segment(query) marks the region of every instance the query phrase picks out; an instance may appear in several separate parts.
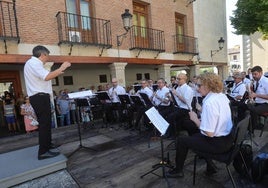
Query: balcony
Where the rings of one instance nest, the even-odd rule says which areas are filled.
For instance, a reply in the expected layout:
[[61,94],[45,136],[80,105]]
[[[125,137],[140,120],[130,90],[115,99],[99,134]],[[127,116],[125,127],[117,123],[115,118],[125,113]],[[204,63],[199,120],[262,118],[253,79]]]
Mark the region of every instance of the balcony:
[[11,2],[0,1],[0,40],[3,40],[5,44],[6,54],[7,52],[7,45],[6,41],[9,40],[15,40],[19,42],[20,39],[19,38],[18,25],[17,20],[15,3]]
[[197,45],[197,38],[178,34],[179,35],[174,35],[174,52],[172,53],[176,54],[181,53],[197,55],[198,54]]
[[139,50],[148,50],[153,51],[164,52],[165,50],[164,31],[149,28],[137,26],[132,26],[130,30],[130,39],[131,45],[130,50],[138,49]]
[[101,19],[85,16],[70,13],[62,12],[58,12],[56,16],[57,18],[58,27],[59,45],[64,43],[71,44],[92,45],[96,46],[100,46],[104,48],[109,48],[112,46],[111,33],[111,22],[108,20]]

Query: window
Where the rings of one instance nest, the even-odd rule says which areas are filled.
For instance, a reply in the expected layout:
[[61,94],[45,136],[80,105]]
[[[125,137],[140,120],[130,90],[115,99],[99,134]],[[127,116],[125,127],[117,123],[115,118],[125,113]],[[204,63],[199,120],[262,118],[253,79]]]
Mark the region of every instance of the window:
[[149,80],[150,78],[150,73],[145,73],[144,76],[146,80]]
[[175,13],[175,18],[176,34],[176,42],[177,46],[176,46],[178,51],[184,51],[185,47],[184,37],[185,33],[185,15],[179,14],[180,13]]
[[94,24],[95,20],[92,19],[92,5],[91,0],[66,0],[66,8],[68,15],[68,26],[70,31],[75,31],[75,34],[80,36],[81,34],[81,41],[79,38],[79,42],[93,42],[94,38],[93,36],[94,30]]
[[102,83],[107,83],[107,77],[104,73],[104,75],[99,75],[99,82]]
[[142,80],[142,74],[141,73],[137,73],[136,76],[136,80]]
[[[76,15],[69,15],[68,20],[68,26],[74,28],[79,28],[86,29],[90,30],[91,29],[90,18],[89,18],[91,15],[91,2],[88,0],[66,0],[66,8],[68,13],[74,14]],[[75,16],[77,15],[82,15],[79,17]]]
[[65,76],[63,77],[64,85],[73,85],[73,77],[71,76]]
[[233,55],[233,60],[237,60],[237,55]]
[[148,46],[148,34],[146,29],[148,26],[148,5],[136,2],[133,2],[133,25],[136,26],[134,32],[136,39],[137,43],[140,44],[147,44]]

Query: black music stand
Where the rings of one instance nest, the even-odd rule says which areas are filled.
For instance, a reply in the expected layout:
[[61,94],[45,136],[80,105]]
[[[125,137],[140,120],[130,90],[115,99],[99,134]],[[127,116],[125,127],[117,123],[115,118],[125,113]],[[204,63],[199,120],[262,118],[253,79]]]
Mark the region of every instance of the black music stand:
[[179,107],[179,106],[172,91],[170,91],[170,94],[173,101],[174,106]]
[[157,84],[153,84],[152,87],[153,91],[156,92],[158,88],[158,85]]
[[97,97],[101,103],[102,105],[103,110],[104,108],[103,121],[105,124],[106,129],[108,125],[107,115],[106,114],[105,108],[106,102],[103,102],[108,100],[111,101],[111,100],[107,92],[105,91],[101,91],[96,93]]
[[151,101],[146,93],[139,93],[141,97],[144,101],[147,107],[149,108],[153,106],[152,102]]
[[[157,176],[165,179],[167,183],[168,187],[170,187],[170,185],[168,179],[166,175],[166,168],[173,169],[173,166],[170,165],[169,156],[168,154],[166,159],[164,156],[164,149],[163,140],[163,136],[166,131],[168,127],[168,124],[164,119],[154,107],[153,107],[147,111],[146,110],[146,114],[151,121],[154,126],[158,129],[161,134],[160,140],[161,146],[161,161],[158,163],[152,166],[152,170],[151,170],[140,176],[140,178],[142,178],[147,175],[149,174],[153,174]],[[162,176],[155,173],[155,171],[159,169],[160,167],[162,170]],[[167,124],[167,127],[163,128],[158,126],[163,122],[165,123],[163,124]],[[147,112],[152,111],[149,113]],[[154,115],[149,115],[152,114]]]
[[[75,153],[81,149],[86,149],[94,151],[98,151],[89,147],[83,146],[82,141],[81,133],[80,120],[77,122],[78,133],[79,139],[79,144],[78,148],[73,151],[68,157],[69,158]],[[79,114],[77,114],[77,117],[80,117],[80,112],[80,108],[83,107],[89,107],[90,105],[88,101],[88,99],[84,98],[78,99],[80,98],[76,99],[75,98],[76,109],[76,113],[78,113],[79,113]],[[81,118],[77,118],[79,119]]]
[[[128,106],[132,105],[131,104],[131,101],[129,95],[125,94],[118,94],[118,97],[123,108],[123,110],[125,110],[127,118],[129,115]],[[119,130],[118,128],[117,130]]]
[[139,96],[133,95],[130,96],[130,97],[133,103],[138,106],[145,106],[144,103]]
[[133,85],[133,87],[136,94],[140,89],[141,91],[141,85]]
[[109,97],[107,92],[105,91],[101,91],[103,92],[97,92],[96,95],[97,93],[97,98],[101,101],[107,100],[111,100],[110,97]]

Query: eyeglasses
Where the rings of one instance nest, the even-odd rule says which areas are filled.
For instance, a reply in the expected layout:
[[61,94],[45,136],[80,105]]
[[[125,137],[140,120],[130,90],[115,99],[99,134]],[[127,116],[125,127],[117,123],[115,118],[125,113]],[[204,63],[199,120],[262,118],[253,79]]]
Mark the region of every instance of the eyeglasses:
[[177,78],[177,80],[182,80],[184,78]]
[[199,83],[200,84],[196,84],[197,87],[199,88],[203,85]]

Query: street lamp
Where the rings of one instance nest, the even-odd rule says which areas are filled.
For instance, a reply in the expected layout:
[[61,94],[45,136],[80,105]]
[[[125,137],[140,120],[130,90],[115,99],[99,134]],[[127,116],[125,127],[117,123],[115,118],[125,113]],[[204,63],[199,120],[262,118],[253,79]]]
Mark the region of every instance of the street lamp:
[[117,47],[121,46],[122,42],[123,42],[123,38],[127,37],[126,36],[126,35],[131,27],[132,16],[133,15],[129,13],[129,9],[125,9],[125,12],[122,14],[121,15],[123,23],[123,26],[126,31],[126,32],[120,35],[117,35]]
[[217,53],[221,50],[223,49],[225,40],[224,40],[222,36],[218,41],[219,49],[217,50],[211,50],[211,58]]

